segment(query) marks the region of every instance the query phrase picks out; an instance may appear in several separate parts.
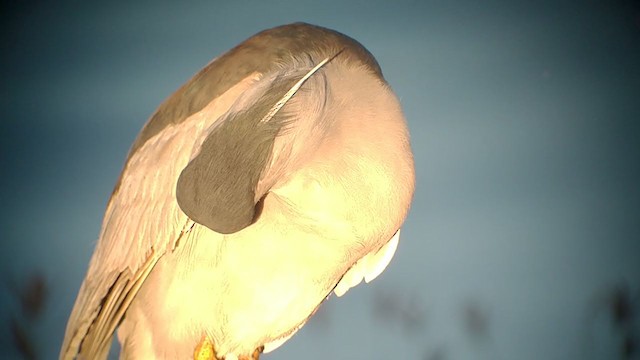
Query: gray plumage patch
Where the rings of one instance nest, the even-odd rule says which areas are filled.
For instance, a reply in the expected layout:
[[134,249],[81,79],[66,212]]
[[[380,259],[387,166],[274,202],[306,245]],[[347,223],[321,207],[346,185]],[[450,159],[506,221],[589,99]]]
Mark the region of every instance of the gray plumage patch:
[[287,124],[288,118],[285,112],[280,112],[267,121],[261,121],[294,84],[302,78],[303,74],[294,76],[283,76],[274,80],[272,85],[248,108],[238,112],[230,112],[204,141],[199,153],[182,172],[178,180],[176,194],[178,203],[183,212],[193,220],[216,232],[227,234],[236,232],[250,225],[256,216],[255,188],[270,158],[275,139]]

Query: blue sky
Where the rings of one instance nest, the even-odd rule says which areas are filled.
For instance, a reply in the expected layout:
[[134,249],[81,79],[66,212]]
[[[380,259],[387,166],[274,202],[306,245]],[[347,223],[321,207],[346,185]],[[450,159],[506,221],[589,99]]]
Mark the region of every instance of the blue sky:
[[[640,290],[640,100],[640,9],[632,0],[607,3],[560,1],[527,2],[423,1],[281,1],[195,2],[187,4],[152,2],[92,5],[82,2],[12,5],[2,12],[2,85],[0,131],[1,196],[0,291],[0,325],[19,312],[12,283],[23,283],[34,273],[44,274],[49,291],[42,317],[26,326],[42,359],[55,358],[69,313],[95,243],[105,205],[133,139],[150,114],[171,93],[211,59],[262,29],[299,20],[332,28],[357,39],[376,56],[389,83],[400,97],[411,131],[418,183],[412,211],[403,231],[397,254],[385,273],[371,284],[354,289],[341,299],[332,298],[298,335],[265,359],[325,358],[350,359],[610,359],[623,335],[609,323],[603,308],[610,290],[624,283],[637,298]],[[9,326],[2,326],[0,348],[10,358],[20,358],[10,341]],[[464,327],[471,311],[484,324],[480,335]]]

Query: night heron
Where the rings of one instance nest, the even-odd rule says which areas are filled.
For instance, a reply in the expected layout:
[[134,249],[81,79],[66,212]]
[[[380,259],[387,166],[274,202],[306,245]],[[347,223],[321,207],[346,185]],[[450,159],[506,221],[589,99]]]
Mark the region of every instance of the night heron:
[[301,23],[272,28],[256,35],[214,60],[164,102],[151,117],[132,146],[121,175],[107,206],[100,236],[68,322],[60,358],[105,359],[116,328],[123,358],[146,359],[258,359],[260,353],[271,351],[287,340],[303,325],[332,291],[340,296],[363,280],[370,281],[384,270],[396,250],[400,228],[407,216],[414,190],[414,167],[408,132],[398,99],[385,81],[374,57],[357,41],[332,30]]

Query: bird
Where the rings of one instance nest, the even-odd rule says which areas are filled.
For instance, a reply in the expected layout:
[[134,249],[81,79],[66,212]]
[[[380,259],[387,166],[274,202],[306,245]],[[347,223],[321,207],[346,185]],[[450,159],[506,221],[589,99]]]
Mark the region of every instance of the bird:
[[283,344],[307,321],[331,294],[341,295],[364,280],[369,283],[387,267],[397,248],[400,231],[410,209],[415,186],[415,171],[408,126],[399,101],[372,54],[357,41],[335,30],[304,23],[292,23],[261,31],[211,61],[158,107],[134,140],[108,203],[95,249],[67,323],[59,359],[106,359],[115,333],[121,346],[121,359],[255,360]]

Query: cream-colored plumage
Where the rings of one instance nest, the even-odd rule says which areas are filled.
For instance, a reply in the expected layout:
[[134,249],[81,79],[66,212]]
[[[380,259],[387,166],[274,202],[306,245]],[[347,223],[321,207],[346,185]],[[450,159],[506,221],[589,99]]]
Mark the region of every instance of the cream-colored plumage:
[[[199,110],[178,121],[170,123],[134,147],[106,211],[101,235],[67,328],[60,358],[98,358],[106,356],[111,336],[117,325],[124,359],[166,359],[189,358],[204,335],[210,338],[219,357],[249,356],[260,346],[270,352],[295,332],[333,290],[340,296],[363,279],[371,281],[388,265],[397,245],[399,230],[409,209],[414,187],[413,163],[406,126],[397,98],[371,65],[357,59],[362,50],[351,43],[322,42],[317,50],[298,52],[293,47],[283,60],[266,71],[249,72]],[[190,219],[176,201],[176,184],[184,168],[199,155],[206,138],[219,129],[221,123],[240,115],[278,82],[305,74],[326,60],[278,110],[287,118],[275,139],[255,187],[255,201],[260,208],[252,224],[226,236]],[[344,36],[334,32],[302,23],[276,29],[294,32]]]

